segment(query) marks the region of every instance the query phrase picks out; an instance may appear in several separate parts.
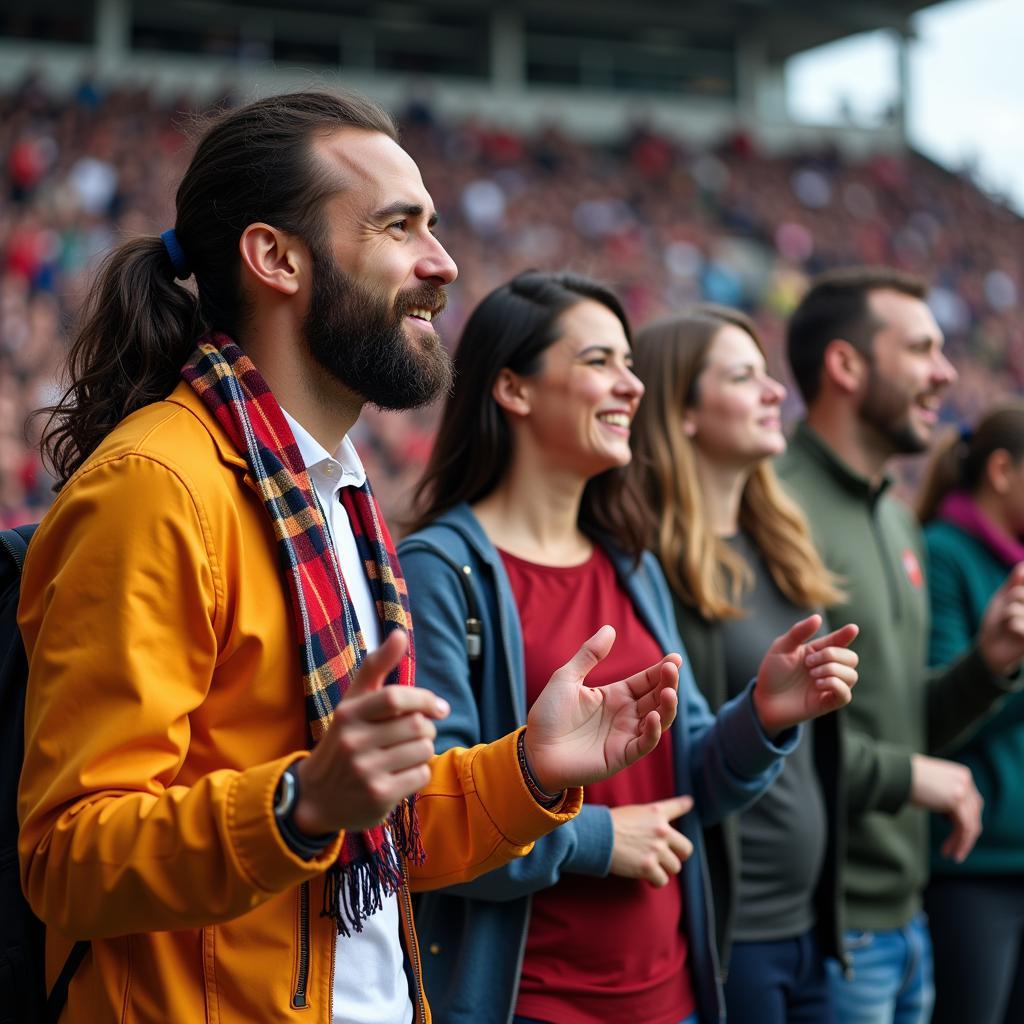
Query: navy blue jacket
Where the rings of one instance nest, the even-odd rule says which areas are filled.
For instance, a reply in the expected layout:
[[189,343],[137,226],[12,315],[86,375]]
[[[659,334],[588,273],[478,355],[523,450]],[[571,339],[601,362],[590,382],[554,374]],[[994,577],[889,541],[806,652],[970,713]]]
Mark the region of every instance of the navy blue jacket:
[[[496,740],[527,721],[523,645],[518,614],[502,560],[468,506],[462,504],[403,541],[398,548],[413,611],[418,684],[444,696],[452,705],[451,715],[438,725],[438,750]],[[563,872],[605,877],[609,871],[614,837],[609,808],[585,804],[579,816],[539,841],[528,856],[466,884],[422,896],[417,909],[417,926],[424,955],[425,985],[438,1024],[507,1024],[515,1007],[533,893],[556,884]],[[752,802],[772,781],[781,767],[781,757],[796,745],[796,729],[783,735],[778,746],[766,737],[755,714],[750,689],[726,704],[715,718],[697,689],[685,657],[680,673],[680,709],[672,729],[677,794],[693,794],[696,809],[675,824],[695,845],[681,875],[692,978],[701,1022],[712,1024],[723,1018],[700,828]],[[604,545],[639,616],[664,652],[683,652],[666,583],[654,557],[646,553],[638,566],[611,546]],[[482,630],[482,658],[475,668],[468,660],[466,642],[467,597],[459,575],[464,565],[479,608]]]

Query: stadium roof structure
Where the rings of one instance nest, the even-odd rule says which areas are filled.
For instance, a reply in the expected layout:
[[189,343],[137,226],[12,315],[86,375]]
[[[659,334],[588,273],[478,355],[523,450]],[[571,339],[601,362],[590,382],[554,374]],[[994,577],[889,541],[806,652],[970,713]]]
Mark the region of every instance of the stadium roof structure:
[[895,40],[898,84],[887,118],[858,135],[841,123],[844,139],[862,138],[867,145],[904,145],[909,76],[907,55],[916,12],[945,0],[483,0],[160,0],[34,0],[31,14],[0,2],[0,80],[41,66],[70,85],[82,73],[121,78],[142,75],[163,87],[215,91],[230,77],[243,88],[286,88],[320,74],[372,93],[386,103],[401,104],[413,82],[449,111],[475,111],[526,124],[546,118],[556,109],[582,133],[611,136],[633,117],[634,101],[695,138],[709,139],[738,124],[782,145],[801,128],[788,116],[785,65],[796,54],[866,31],[889,30]]
[[901,34],[910,33],[910,20],[914,14],[943,0],[750,0],[688,0],[674,4],[656,0],[631,0],[627,5],[615,0],[517,0],[507,1],[504,5],[525,11],[540,10],[579,17],[582,25],[595,16],[611,18],[617,15],[632,26],[634,31],[643,31],[646,25],[677,25],[683,30],[688,29],[740,35],[755,35],[771,60],[783,60],[802,52],[861,32],[889,29]]
[[[624,33],[642,35],[664,33],[666,43],[685,42],[685,32],[723,36],[756,36],[770,60],[783,60],[802,52],[862,32],[886,29],[910,35],[910,20],[917,12],[947,0],[724,0],[632,0],[625,4],[618,0],[291,0],[286,7],[297,12],[344,15],[378,19],[415,19],[428,22],[432,13],[496,11],[574,25],[584,35],[589,27],[618,25]],[[183,6],[248,9],[282,9],[286,0],[190,0],[177,0]]]

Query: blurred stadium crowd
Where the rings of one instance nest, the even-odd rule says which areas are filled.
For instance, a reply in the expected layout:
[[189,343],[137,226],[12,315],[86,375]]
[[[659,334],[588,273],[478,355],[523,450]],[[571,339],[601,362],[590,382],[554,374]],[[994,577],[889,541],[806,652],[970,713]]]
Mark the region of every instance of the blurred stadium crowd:
[[[418,162],[442,218],[438,233],[461,269],[440,330],[454,344],[467,313],[484,294],[523,268],[571,268],[608,280],[622,295],[635,325],[702,298],[743,308],[756,317],[780,375],[782,324],[811,273],[843,263],[885,263],[920,273],[934,284],[930,301],[962,377],[944,414],[951,420],[974,420],[998,396],[1024,389],[1024,320],[1018,304],[1024,284],[1024,220],[961,178],[914,154],[853,162],[828,149],[780,158],[763,155],[749,136],[735,135],[713,150],[696,151],[639,123],[615,146],[598,146],[572,138],[554,124],[528,135],[476,120],[440,124],[428,106],[414,101],[401,113],[403,142]],[[5,184],[0,199],[0,527],[35,519],[51,500],[51,484],[35,448],[44,418],[29,419],[30,412],[55,400],[68,334],[97,262],[114,242],[138,232],[155,233],[173,224],[173,190],[185,167],[196,120],[205,113],[186,97],[158,102],[146,88],[104,88],[85,80],[69,99],[33,77],[0,97],[0,153]],[[398,520],[430,446],[434,410],[399,415],[372,413],[361,419],[357,441],[385,511]]]

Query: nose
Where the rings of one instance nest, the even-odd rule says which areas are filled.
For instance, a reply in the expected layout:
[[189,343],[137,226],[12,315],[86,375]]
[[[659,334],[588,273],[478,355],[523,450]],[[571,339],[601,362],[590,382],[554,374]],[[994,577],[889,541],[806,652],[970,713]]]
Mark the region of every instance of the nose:
[[415,272],[418,278],[439,285],[448,285],[455,281],[458,275],[458,268],[439,240],[433,234],[428,234],[424,243],[425,249],[417,263]]
[[769,404],[776,405],[783,402],[787,394],[787,389],[784,384],[772,377],[766,375],[764,379],[763,400]]
[[629,366],[624,366],[616,384],[616,393],[625,398],[633,399],[638,402],[643,396],[645,392],[645,385]]
[[934,378],[937,384],[944,386],[950,386],[958,379],[958,373],[956,369],[943,351],[939,351],[936,356],[935,367],[933,373]]

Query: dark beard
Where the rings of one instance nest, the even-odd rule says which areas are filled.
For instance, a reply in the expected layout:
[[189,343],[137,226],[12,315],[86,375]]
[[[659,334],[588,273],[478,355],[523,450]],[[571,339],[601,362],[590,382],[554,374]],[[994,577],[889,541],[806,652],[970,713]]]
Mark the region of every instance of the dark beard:
[[929,442],[927,438],[922,438],[915,430],[909,416],[909,400],[905,393],[895,387],[883,376],[877,373],[872,361],[870,367],[867,389],[859,410],[860,419],[872,428],[887,442],[894,454],[907,455],[918,454],[927,450]]
[[420,341],[411,341],[405,333],[404,318],[411,308],[442,310],[446,300],[444,291],[428,283],[400,293],[392,304],[339,270],[330,255],[318,248],[313,249],[313,291],[302,329],[312,358],[331,376],[361,398],[383,410],[404,410],[423,406],[451,388],[453,377],[451,359],[437,335],[424,331]]

